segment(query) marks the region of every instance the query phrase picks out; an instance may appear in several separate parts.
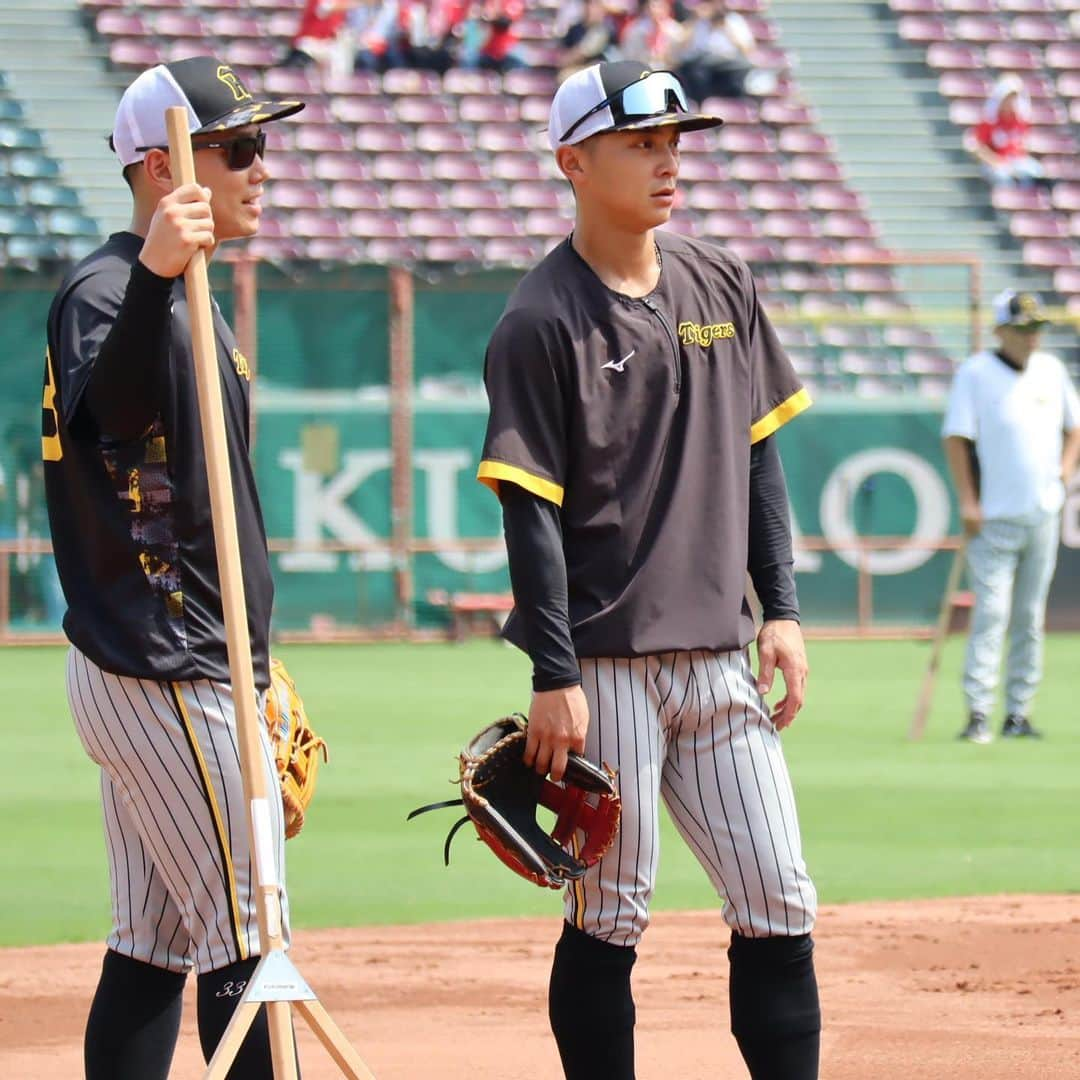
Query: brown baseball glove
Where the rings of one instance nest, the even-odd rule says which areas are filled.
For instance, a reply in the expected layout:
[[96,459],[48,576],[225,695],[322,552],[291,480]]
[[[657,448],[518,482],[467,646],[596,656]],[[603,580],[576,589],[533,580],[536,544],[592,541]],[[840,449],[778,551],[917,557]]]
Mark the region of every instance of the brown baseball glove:
[[[611,847],[618,830],[621,806],[615,783],[615,773],[606,765],[598,766],[571,751],[563,780],[559,784],[539,775],[523,761],[526,739],[526,719],[517,713],[489,725],[470,741],[459,757],[461,798],[424,806],[408,814],[409,819],[429,810],[462,805],[467,814],[453,826],[445,842],[444,857],[448,866],[451,841],[463,823],[472,820],[479,836],[501,861],[517,873],[540,886],[558,889],[581,877]],[[555,828],[549,833],[535,819],[540,805],[556,814]]]
[[324,761],[329,759],[325,741],[312,730],[302,701],[290,676],[280,660],[270,659],[271,685],[266,696],[265,719],[280,781],[287,838],[293,838],[303,827],[306,811],[314,795],[320,755]]

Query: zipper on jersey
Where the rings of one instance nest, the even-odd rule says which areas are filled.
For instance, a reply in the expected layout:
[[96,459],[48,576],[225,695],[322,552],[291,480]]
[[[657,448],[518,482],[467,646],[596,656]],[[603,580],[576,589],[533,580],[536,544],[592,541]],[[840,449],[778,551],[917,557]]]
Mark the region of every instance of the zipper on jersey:
[[682,362],[678,342],[674,332],[667,320],[654,302],[647,297],[642,297],[641,301],[646,307],[659,321],[668,337],[672,347],[674,361],[673,365],[674,373],[674,392],[678,395],[681,391]]

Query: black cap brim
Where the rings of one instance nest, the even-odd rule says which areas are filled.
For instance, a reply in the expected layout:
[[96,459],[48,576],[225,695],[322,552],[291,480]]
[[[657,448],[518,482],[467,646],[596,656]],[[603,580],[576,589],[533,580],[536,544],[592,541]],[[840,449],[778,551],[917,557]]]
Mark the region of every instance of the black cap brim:
[[229,111],[191,132],[192,135],[214,133],[244,126],[261,124],[285,118],[301,111],[305,106],[302,101],[264,100],[249,102]]
[[667,113],[622,124],[605,130],[610,131],[640,130],[658,127],[675,126],[681,131],[696,131],[719,127],[725,123],[720,117],[703,114],[682,112]]

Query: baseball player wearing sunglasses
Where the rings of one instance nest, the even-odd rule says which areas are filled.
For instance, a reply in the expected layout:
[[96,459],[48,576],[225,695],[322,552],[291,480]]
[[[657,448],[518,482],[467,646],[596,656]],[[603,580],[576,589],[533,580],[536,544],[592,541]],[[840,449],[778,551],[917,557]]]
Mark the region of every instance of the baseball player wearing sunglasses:
[[[617,769],[623,819],[613,848],[566,892],[562,933],[554,952],[548,1012],[567,1080],[633,1080],[635,1011],[630,978],[649,911],[659,860],[660,801],[721,896],[730,946],[730,1025],[753,1080],[814,1080],[818,1074],[820,1014],[812,954],[816,894],[802,858],[797,812],[779,737],[803,705],[807,672],[794,579],[787,491],[773,433],[810,403],[758,299],[748,266],[721,247],[657,229],[670,218],[678,183],[680,133],[718,126],[720,118],[692,113],[677,77],[630,60],[587,67],[566,79],[552,101],[548,134],[558,167],[572,185],[578,207],[574,231],[519,283],[490,341],[484,370],[491,411],[478,477],[500,497],[515,604],[504,636],[527,651],[534,665],[525,761],[558,781],[571,749]],[[744,592],[748,570],[765,613],[757,632]],[[779,670],[786,694],[771,710],[765,699]],[[759,667],[752,673],[748,646],[756,638]]]
[[[47,500],[56,561],[66,600],[67,690],[75,725],[88,756],[99,766],[114,920],[86,1031],[85,1065],[87,1080],[166,1080],[178,1033],[183,987],[188,971],[197,971],[198,1028],[203,1051],[209,1061],[258,958],[259,942],[243,793],[183,273],[194,251],[257,233],[266,170],[262,124],[300,111],[299,101],[256,101],[230,67],[208,56],[156,66],[137,77],[121,97],[110,141],[134,198],[132,222],[66,274],[48,315],[42,434]],[[256,687],[262,695],[269,685],[268,637],[273,591],[262,516],[249,457],[250,368],[215,304],[214,321]],[[174,188],[164,120],[170,105],[188,109],[198,183]],[[246,1080],[273,1076],[264,1016],[255,1022],[228,1075]],[[284,829],[279,801],[270,800],[278,881],[284,882]],[[275,791],[278,774],[262,730],[266,784]],[[288,941],[288,905],[283,894],[284,937]]]

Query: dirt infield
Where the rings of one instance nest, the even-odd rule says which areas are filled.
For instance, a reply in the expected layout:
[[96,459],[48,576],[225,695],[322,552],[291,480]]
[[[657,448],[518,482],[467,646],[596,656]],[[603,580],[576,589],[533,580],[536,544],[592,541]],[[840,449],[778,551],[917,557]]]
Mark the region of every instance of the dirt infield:
[[[826,1025],[823,1041],[822,1080],[1015,1080],[1080,1078],[1080,896],[1035,896],[839,906],[823,908],[819,922],[817,959]],[[545,981],[558,918],[314,932],[298,934],[293,959],[379,1080],[556,1080],[561,1074],[546,1025]],[[746,1076],[727,1030],[725,930],[716,913],[657,914],[636,969],[639,1080],[731,1080]],[[81,1029],[101,958],[98,945],[0,951],[0,1076],[25,1080],[74,1080],[81,1075]],[[190,998],[173,1077],[198,1077],[201,1072]],[[305,1080],[341,1076],[304,1027],[299,1035]]]

